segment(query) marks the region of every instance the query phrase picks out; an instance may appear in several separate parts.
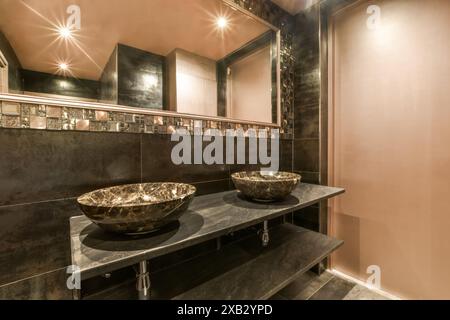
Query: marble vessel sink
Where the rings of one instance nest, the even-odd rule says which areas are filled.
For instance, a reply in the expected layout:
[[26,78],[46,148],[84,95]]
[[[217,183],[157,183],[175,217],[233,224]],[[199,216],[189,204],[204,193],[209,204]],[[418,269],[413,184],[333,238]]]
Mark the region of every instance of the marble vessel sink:
[[247,198],[258,201],[275,201],[282,200],[288,196],[297,186],[301,180],[301,176],[295,173],[283,172],[270,172],[250,171],[248,172],[239,172],[231,175],[235,187]]
[[86,216],[92,221],[106,231],[131,235],[148,233],[156,230],[176,220],[186,211],[196,192],[196,188],[192,185],[180,183],[145,183],[143,184],[133,184],[113,187],[97,190],[80,196],[77,200],[79,205]]

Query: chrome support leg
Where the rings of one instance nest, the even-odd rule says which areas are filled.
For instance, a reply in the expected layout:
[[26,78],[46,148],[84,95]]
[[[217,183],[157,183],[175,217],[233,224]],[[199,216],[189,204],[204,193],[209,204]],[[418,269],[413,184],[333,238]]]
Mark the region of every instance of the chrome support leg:
[[151,285],[148,267],[148,262],[146,261],[141,261],[139,264],[139,270],[137,274],[137,279],[136,288],[139,294],[139,300],[149,300],[150,298],[150,291]]
[[261,234],[262,245],[263,247],[267,247],[269,243],[270,238],[269,237],[268,221],[264,221],[263,225],[262,236]]
[[81,290],[79,289],[72,289],[72,294],[73,300],[81,300]]
[[221,238],[217,238],[216,241],[216,249],[217,251],[221,250],[222,245]]

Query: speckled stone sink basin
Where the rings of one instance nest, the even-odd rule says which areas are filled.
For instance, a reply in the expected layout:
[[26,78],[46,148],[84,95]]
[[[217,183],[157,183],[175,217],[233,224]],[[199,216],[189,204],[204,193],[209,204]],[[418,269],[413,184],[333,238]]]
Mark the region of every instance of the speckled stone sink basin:
[[86,216],[92,221],[106,231],[132,235],[149,233],[177,220],[186,211],[196,192],[196,188],[192,185],[179,183],[144,183],[118,186],[97,190],[80,196],[77,200],[79,205]]
[[232,179],[236,188],[247,198],[258,201],[277,201],[282,200],[288,196],[297,186],[301,180],[301,176],[295,173],[283,172],[269,172],[252,171],[248,172],[240,172],[232,174]]

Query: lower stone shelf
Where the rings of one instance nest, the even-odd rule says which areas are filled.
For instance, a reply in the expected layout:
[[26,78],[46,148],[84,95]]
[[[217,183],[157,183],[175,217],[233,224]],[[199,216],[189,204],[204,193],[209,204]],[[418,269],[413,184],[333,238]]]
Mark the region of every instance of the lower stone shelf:
[[[228,245],[213,253],[202,256],[158,272],[151,275],[151,299],[161,299],[208,300],[214,299],[227,300],[253,300],[268,299],[300,275],[321,261],[343,244],[343,242],[309,230],[289,224],[283,224],[270,230],[270,245],[264,249],[261,245],[261,239],[255,235]],[[103,298],[114,298],[106,293]],[[135,294],[132,289],[127,291],[131,295]],[[94,296],[90,299],[102,298],[101,296]]]

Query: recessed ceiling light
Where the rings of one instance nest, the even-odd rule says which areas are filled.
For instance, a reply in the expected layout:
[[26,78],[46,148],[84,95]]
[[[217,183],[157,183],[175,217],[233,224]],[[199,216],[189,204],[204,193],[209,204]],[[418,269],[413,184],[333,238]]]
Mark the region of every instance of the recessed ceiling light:
[[58,64],[58,68],[62,71],[67,71],[69,69],[69,65],[67,64],[68,63],[62,62]]
[[60,27],[58,31],[61,37],[66,39],[71,37],[72,35],[72,30],[71,32],[70,28],[66,27]]
[[219,17],[216,22],[217,26],[222,29],[226,28],[228,24],[228,20],[224,17]]

